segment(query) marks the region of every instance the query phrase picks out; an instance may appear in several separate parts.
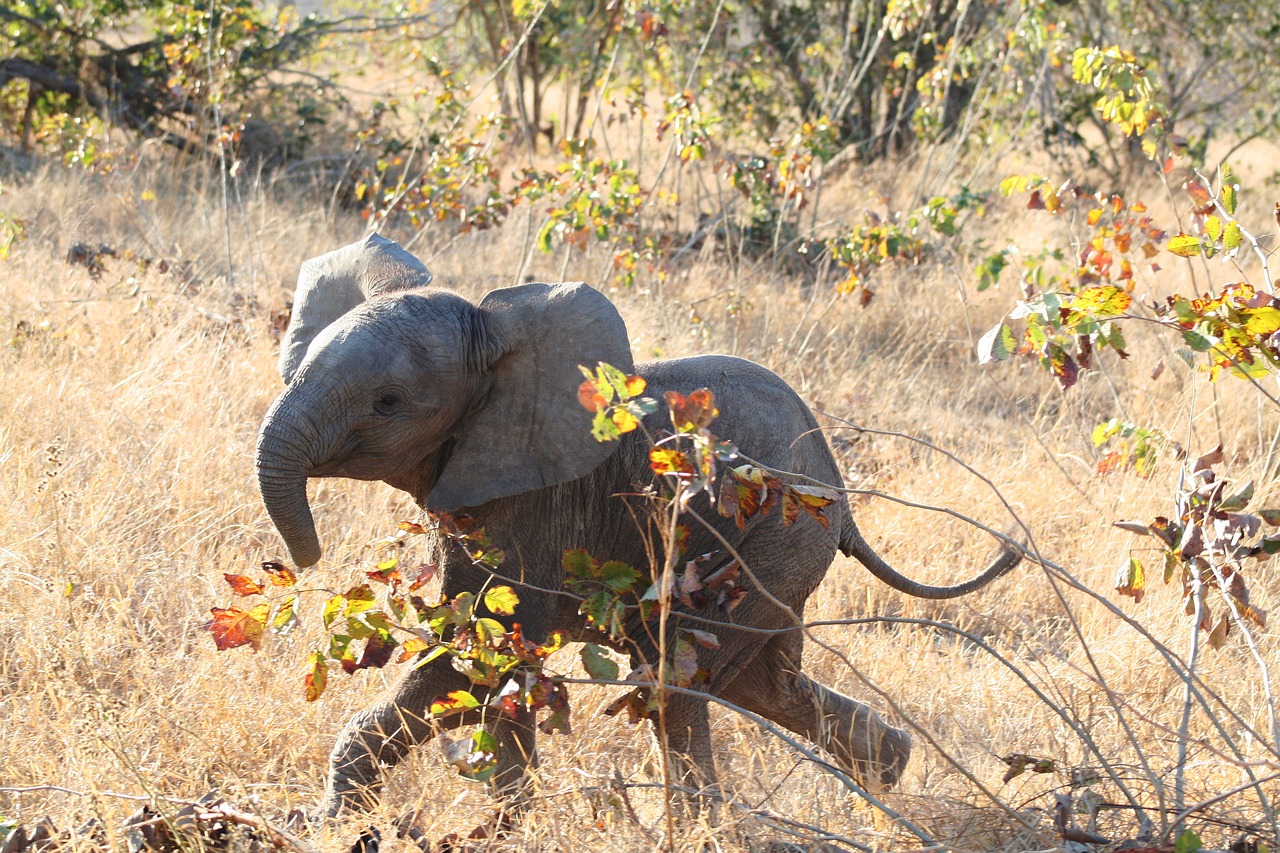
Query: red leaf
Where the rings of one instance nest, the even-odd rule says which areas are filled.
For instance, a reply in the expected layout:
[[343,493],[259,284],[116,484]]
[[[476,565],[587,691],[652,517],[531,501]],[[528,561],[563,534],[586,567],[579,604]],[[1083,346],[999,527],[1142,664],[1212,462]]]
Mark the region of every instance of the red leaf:
[[364,649],[359,661],[354,666],[354,670],[373,668],[383,668],[390,660],[391,656],[398,645],[394,639],[380,631],[368,638]]
[[423,564],[418,567],[416,575],[409,588],[411,591],[415,591],[426,585],[434,576],[438,570],[438,564],[430,563],[432,564]]

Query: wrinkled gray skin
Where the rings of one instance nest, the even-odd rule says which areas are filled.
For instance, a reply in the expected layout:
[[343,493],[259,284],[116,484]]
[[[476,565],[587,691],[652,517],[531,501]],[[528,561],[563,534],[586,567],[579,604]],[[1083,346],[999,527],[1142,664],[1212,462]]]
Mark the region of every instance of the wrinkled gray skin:
[[[654,480],[641,431],[604,445],[590,437],[590,415],[578,403],[579,366],[606,362],[646,378],[650,396],[710,388],[720,411],[714,431],[735,441],[746,455],[776,469],[840,485],[838,469],[809,409],[780,378],[758,365],[728,356],[703,356],[633,365],[625,325],[608,299],[584,284],[531,284],[493,291],[477,305],[446,291],[424,287],[431,274],[394,243],[375,236],[304,264],[294,304],[301,306],[285,341],[280,370],[288,386],[267,413],[258,441],[257,472],[267,510],[299,566],[313,565],[322,554],[305,491],[309,476],[382,480],[409,493],[423,507],[473,515],[506,558],[501,574],[523,580],[517,616],[527,636],[538,640],[551,628],[585,628],[573,598],[553,593],[563,587],[562,552],[582,548],[597,558],[650,567],[662,538],[653,502],[641,494]],[[878,790],[895,784],[910,754],[910,735],[885,723],[872,709],[806,677],[800,670],[803,636],[798,630],[770,635],[687,621],[678,612],[672,623],[715,632],[720,649],[698,648],[699,664],[709,672],[708,692],[745,707],[816,743],[866,786]],[[714,554],[707,573],[731,561],[724,537],[768,592],[752,589],[728,618],[733,624],[766,629],[791,629],[838,550],[855,557],[894,589],[925,598],[953,597],[978,588],[1014,567],[1019,557],[1006,551],[975,580],[949,587],[924,586],[909,580],[884,563],[862,539],[843,497],[825,510],[829,529],[805,516],[786,528],[778,511],[751,519],[744,530],[718,515],[704,496],[692,501],[686,554]],[[348,722],[333,751],[324,807],[327,815],[372,804],[380,786],[380,765],[394,766],[412,747],[445,728],[478,722],[466,714],[428,723],[425,709],[436,696],[473,687],[443,659],[409,671],[397,687]],[[712,785],[714,776],[706,700],[672,695],[665,708],[667,746],[680,781]],[[491,724],[499,744],[497,788],[517,791],[526,766],[535,761],[533,720],[527,716]],[[436,539],[445,595],[479,590],[488,578],[460,550]],[[630,629],[632,666],[657,657],[642,625]],[[644,423],[652,435],[672,429],[664,406]],[[696,617],[724,620],[713,604]]]

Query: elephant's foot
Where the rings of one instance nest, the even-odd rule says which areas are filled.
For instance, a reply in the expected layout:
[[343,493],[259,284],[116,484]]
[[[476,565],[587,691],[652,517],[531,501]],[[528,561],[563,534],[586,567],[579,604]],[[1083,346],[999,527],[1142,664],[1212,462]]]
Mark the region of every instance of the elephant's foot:
[[317,813],[329,819],[343,813],[369,811],[377,805],[383,785],[383,765],[395,766],[408,750],[411,744],[404,727],[393,716],[393,708],[391,713],[357,715],[341,732],[331,754],[325,792]]
[[862,706],[869,718],[864,721],[858,720],[856,715],[853,735],[844,745],[852,754],[851,769],[865,788],[874,793],[893,788],[900,780],[910,757],[912,741],[909,731],[886,724],[872,709]]

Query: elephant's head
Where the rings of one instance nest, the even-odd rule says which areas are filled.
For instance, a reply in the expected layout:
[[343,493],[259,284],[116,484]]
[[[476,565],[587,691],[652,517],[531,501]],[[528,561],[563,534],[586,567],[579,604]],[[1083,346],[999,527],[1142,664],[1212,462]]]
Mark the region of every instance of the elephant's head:
[[306,495],[307,477],[330,476],[383,480],[412,494],[421,505],[452,511],[584,476],[604,461],[614,448],[595,442],[590,433],[590,415],[577,402],[578,365],[603,361],[630,371],[631,357],[625,324],[608,299],[585,284],[528,284],[490,292],[477,306],[452,292],[426,287],[431,278],[425,267],[392,242],[376,236],[307,262],[300,273],[294,316],[284,342],[280,367],[288,386],[269,410],[259,433],[256,469],[265,506],[297,564],[308,567],[320,559],[321,549]]

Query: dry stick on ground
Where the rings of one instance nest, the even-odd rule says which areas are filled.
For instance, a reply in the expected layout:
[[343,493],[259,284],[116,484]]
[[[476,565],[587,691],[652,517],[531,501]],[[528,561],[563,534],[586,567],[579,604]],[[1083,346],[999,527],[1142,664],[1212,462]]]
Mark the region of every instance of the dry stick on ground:
[[[23,787],[0,787],[0,794],[62,793],[80,797],[104,797],[126,801],[150,803],[161,802],[193,809],[196,820],[207,823],[221,821],[253,828],[262,833],[266,841],[276,848],[290,850],[296,853],[322,853],[318,849],[292,834],[275,826],[264,818],[238,809],[226,802],[216,802],[210,805],[207,801],[148,795],[137,795],[100,791],[89,792],[53,785],[40,785]],[[168,823],[169,818],[160,816],[146,823]]]
[[252,828],[262,833],[270,844],[279,849],[293,850],[297,853],[321,853],[318,849],[294,835],[273,825],[264,818],[239,810],[227,803],[218,803],[195,815],[201,821],[222,821]]

